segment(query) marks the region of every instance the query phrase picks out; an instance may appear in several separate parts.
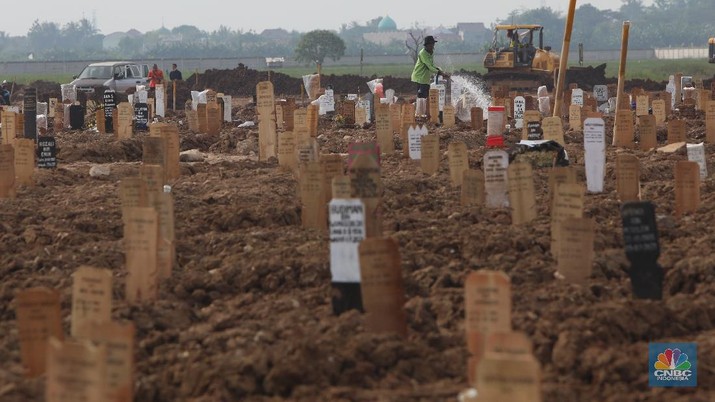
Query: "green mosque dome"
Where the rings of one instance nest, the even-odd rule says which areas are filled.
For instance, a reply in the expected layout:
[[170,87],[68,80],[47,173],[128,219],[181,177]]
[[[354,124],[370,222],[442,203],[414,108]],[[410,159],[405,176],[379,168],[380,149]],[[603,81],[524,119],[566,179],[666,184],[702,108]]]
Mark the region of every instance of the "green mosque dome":
[[378,25],[378,30],[381,31],[395,31],[397,30],[397,26],[395,22],[391,17],[387,16],[385,16],[385,17],[381,19]]

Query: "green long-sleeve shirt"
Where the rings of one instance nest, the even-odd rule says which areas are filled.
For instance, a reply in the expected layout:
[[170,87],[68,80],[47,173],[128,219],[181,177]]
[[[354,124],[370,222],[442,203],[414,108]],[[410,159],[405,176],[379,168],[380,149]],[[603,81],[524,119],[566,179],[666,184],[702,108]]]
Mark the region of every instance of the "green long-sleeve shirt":
[[441,70],[434,65],[433,54],[428,53],[424,48],[418,53],[418,57],[411,76],[411,81],[420,84],[429,84],[432,73],[435,74]]

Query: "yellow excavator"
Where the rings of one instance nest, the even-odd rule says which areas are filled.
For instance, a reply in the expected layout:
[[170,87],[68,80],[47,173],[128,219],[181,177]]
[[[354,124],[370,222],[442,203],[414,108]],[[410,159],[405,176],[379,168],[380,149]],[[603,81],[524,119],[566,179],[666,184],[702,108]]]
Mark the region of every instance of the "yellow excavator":
[[709,63],[715,63],[715,37],[709,39],[708,44],[708,59]]
[[[492,44],[484,59],[484,66],[487,70],[484,78],[489,87],[493,89],[497,87],[511,91],[532,91],[545,84],[550,91],[555,85],[560,61],[560,55],[551,51],[551,47],[543,45],[544,27],[540,25],[513,24],[511,25],[497,25],[494,29],[494,36]],[[577,82],[581,88],[588,88],[593,85],[605,83],[605,63],[595,67],[589,66],[570,66],[567,71],[567,82]]]
[[484,59],[484,66],[488,71],[484,77],[489,86],[502,85],[508,86],[513,90],[528,90],[536,88],[541,85],[553,86],[555,73],[559,66],[559,55],[551,51],[552,48],[543,46],[543,27],[539,25],[497,25],[494,30],[494,35],[492,44]]

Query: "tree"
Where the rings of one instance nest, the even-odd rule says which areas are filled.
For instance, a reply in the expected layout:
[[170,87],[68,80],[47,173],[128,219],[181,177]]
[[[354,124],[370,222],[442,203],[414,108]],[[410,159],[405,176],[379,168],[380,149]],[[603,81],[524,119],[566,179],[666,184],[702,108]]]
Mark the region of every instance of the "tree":
[[329,57],[334,61],[339,59],[345,54],[345,44],[343,40],[333,32],[326,30],[314,30],[302,36],[295,50],[296,60],[308,63],[313,62],[317,63],[318,69],[322,65],[325,58]]
[[420,49],[420,46],[423,41],[424,37],[424,30],[419,30],[416,36],[414,31],[410,31],[409,34],[410,38],[405,40],[405,45],[407,48],[407,52],[412,59],[414,64],[416,63]]

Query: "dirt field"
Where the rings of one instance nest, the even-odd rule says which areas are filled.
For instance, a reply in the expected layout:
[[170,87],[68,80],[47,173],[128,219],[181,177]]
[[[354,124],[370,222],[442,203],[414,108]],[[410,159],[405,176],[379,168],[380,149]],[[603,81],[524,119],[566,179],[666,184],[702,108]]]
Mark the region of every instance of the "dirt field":
[[[16,200],[0,200],[0,399],[4,402],[43,401],[43,380],[23,380],[13,298],[19,289],[43,285],[61,290],[65,332],[69,330],[72,272],[83,264],[113,269],[114,279],[113,319],[133,321],[137,327],[136,402],[168,401],[454,401],[458,392],[467,387],[463,284],[467,273],[482,269],[500,270],[511,276],[513,296],[513,328],[528,334],[543,369],[543,400],[557,402],[605,401],[702,402],[715,400],[715,265],[712,224],[715,216],[715,181],[710,177],[701,184],[702,202],[697,213],[677,220],[674,216],[673,172],[675,161],[685,159],[685,152],[673,154],[607,149],[606,192],[586,197],[584,215],[597,221],[593,274],[587,286],[569,285],[554,277],[556,264],[549,252],[548,169],[535,170],[539,217],[532,223],[512,227],[509,210],[460,206],[458,189],[450,186],[446,155],[436,176],[426,177],[417,164],[397,154],[383,156],[384,234],[399,241],[407,298],[408,338],[367,333],[360,313],[332,314],[327,234],[301,228],[296,181],[289,172],[279,169],[276,160],[257,162],[257,128],[225,127],[217,139],[189,133],[182,114],[169,119],[181,121],[182,150],[198,148],[209,157],[203,162],[182,163],[182,177],[172,185],[176,206],[177,266],[171,279],[162,282],[159,301],[132,306],[123,301],[125,275],[118,184],[123,177],[138,174],[143,134],[117,143],[90,131],[59,133],[60,168],[36,172],[37,186],[21,189]],[[619,205],[615,190],[615,154],[632,151],[641,161],[642,198],[656,203],[662,251],[659,262],[666,271],[663,301],[635,300],[632,295],[622,240]],[[648,342],[686,341],[698,343],[698,388],[681,389],[648,388]],[[323,118],[318,136],[323,152],[346,153],[349,142],[374,139],[374,129],[339,129]],[[469,146],[470,167],[480,169],[486,138],[466,126],[450,129],[430,127],[430,133],[439,133],[442,152],[451,141],[462,140]],[[584,181],[582,133],[566,132],[568,155]],[[688,141],[701,142],[705,137],[702,111],[688,118]],[[111,176],[93,179],[87,172],[96,162],[111,166]],[[521,133],[514,129],[507,138],[508,145],[517,142]],[[608,117],[607,144],[611,142],[612,119]],[[252,107],[237,114],[251,118]],[[659,142],[665,144],[665,130],[660,129]]]

